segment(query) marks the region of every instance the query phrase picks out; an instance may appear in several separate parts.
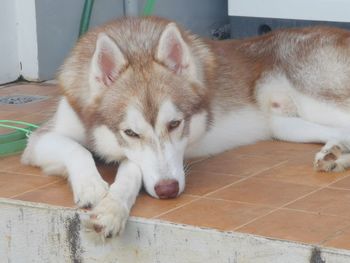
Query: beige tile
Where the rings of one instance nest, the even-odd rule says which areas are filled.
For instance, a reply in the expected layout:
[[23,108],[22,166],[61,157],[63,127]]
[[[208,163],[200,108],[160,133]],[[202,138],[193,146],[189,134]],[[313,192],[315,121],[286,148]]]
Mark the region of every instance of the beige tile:
[[184,193],[193,195],[197,195],[201,196],[209,193],[216,190],[220,189],[220,188],[235,182],[243,178],[240,177],[222,174],[213,173],[209,172],[193,171],[188,174],[186,178],[186,187]]
[[22,165],[20,161],[21,155],[17,154],[18,155],[14,155],[0,158],[0,171],[4,171],[16,173],[32,175],[41,176],[45,176],[41,170],[40,168],[26,165]]
[[237,231],[263,236],[287,240],[316,244],[321,242],[328,236],[342,228],[346,224],[348,224],[348,219],[332,216],[324,215],[320,215],[309,213],[284,209],[280,209],[247,225],[237,229]]
[[177,207],[178,207],[193,201],[198,197],[191,196],[184,194],[174,199],[165,199],[159,200],[149,196],[143,191],[137,198],[136,202],[134,206],[131,211],[131,215],[134,216],[150,218],[159,215]]
[[311,155],[317,152],[321,148],[321,144],[308,144],[294,143],[279,141],[263,141],[255,144],[239,147],[233,151],[237,154],[244,154],[262,156],[271,156],[275,157],[278,156],[281,158],[288,159],[297,157],[298,155],[307,153]]
[[75,207],[73,196],[70,186],[66,180],[63,180],[56,183],[48,185],[48,186],[28,192],[17,196],[12,199],[14,199],[33,202],[42,203],[59,206],[68,207]]
[[269,180],[264,180],[253,178],[248,179],[211,194],[208,196],[210,197],[234,201],[249,202],[247,203],[266,205],[274,207],[279,207],[300,197],[315,190],[317,188],[310,186],[300,185],[275,181]]
[[[350,176],[346,176],[348,177],[341,179],[338,181],[330,185],[330,187],[341,188],[345,189],[349,189],[350,191]],[[349,173],[348,171],[347,173]]]
[[43,177],[34,176],[22,174],[17,174],[6,172],[0,172],[0,197],[9,197],[17,195],[43,186],[56,181],[60,180],[59,178],[51,176]]
[[231,230],[257,217],[267,213],[272,209],[262,206],[219,200],[205,199],[203,198],[159,217],[160,219],[178,223],[192,225],[196,226],[213,228],[221,230]]
[[350,217],[350,190],[334,189],[326,188],[318,191],[287,206],[289,208],[301,210],[323,214],[328,214],[341,216]]
[[323,246],[350,250],[350,228],[347,228],[343,230],[339,230],[329,238],[321,244],[323,245]]
[[337,180],[342,177],[349,175],[349,172],[341,173],[324,173],[315,171],[312,164],[313,156],[305,156],[305,158],[297,158],[289,161],[285,163],[280,166],[270,169],[259,174],[255,177],[262,179],[267,179],[284,182],[291,183],[306,185],[315,186],[324,186],[329,184]]
[[236,155],[234,151],[230,151],[223,154],[217,156],[192,165],[192,171],[201,171],[217,173],[221,173],[239,176],[248,176],[262,171],[268,169],[277,164],[281,163],[283,160],[277,156],[273,157],[256,156],[246,155]]

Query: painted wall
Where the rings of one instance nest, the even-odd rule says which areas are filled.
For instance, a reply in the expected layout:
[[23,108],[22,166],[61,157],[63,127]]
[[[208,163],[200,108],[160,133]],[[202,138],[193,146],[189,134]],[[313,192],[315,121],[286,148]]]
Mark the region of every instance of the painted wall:
[[19,75],[20,67],[18,60],[17,43],[16,17],[16,8],[14,0],[2,0],[1,4],[0,13],[0,31],[1,35],[0,48],[0,83],[4,83],[13,81],[17,79]]
[[[83,0],[59,0],[36,0],[37,27],[38,41],[39,69],[39,80],[53,79],[55,73],[73,46],[77,38],[79,26],[80,18],[84,2]],[[211,36],[211,30],[229,22],[227,12],[227,0],[216,0],[215,2],[211,0],[157,0],[154,15],[163,16],[176,21],[182,24],[194,32],[204,36]],[[99,0],[95,2],[91,20],[91,27],[102,24],[109,20],[123,16],[125,7],[124,6],[123,0]],[[146,0],[127,0],[133,5],[138,5],[138,14],[142,14]]]
[[[63,62],[65,57],[67,56],[77,40],[81,15],[84,4],[84,0],[59,0],[36,0],[37,27],[38,41],[39,69],[39,80],[46,80],[54,78],[56,71]],[[123,15],[123,0],[99,0],[95,2],[91,18],[91,27],[104,23],[109,20]]]
[[[79,28],[80,18],[85,0],[3,0],[0,4],[0,33],[3,37],[0,43],[0,84],[16,80],[21,74],[26,80],[39,81],[53,79],[58,69],[76,42]],[[229,23],[227,12],[227,0],[176,0],[158,0],[155,7],[154,14],[168,18],[176,21],[197,34],[210,37],[213,30]],[[131,11],[131,14],[142,14],[146,0],[126,0],[126,7],[123,0],[97,0],[94,5],[91,20],[91,28],[110,20],[124,15],[124,10]]]

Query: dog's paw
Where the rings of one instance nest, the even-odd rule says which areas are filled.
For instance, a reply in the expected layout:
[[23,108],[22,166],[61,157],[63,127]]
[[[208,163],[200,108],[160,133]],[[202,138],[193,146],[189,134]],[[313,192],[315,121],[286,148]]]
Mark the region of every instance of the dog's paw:
[[104,242],[108,239],[117,236],[122,233],[124,229],[129,215],[129,211],[122,201],[117,200],[112,198],[112,197],[108,195],[102,199],[100,203],[91,211],[89,219],[84,222],[86,233],[89,237],[91,239],[98,243],[99,242]]
[[83,181],[79,182],[79,185],[73,186],[74,198],[74,200],[78,207],[82,208],[86,208],[88,209],[94,207],[107,195],[109,185],[99,176],[93,176]]
[[316,154],[314,162],[314,167],[317,171],[330,172],[341,172],[345,170],[345,168],[338,162],[337,161],[341,155],[343,153],[342,152],[341,148],[337,145],[330,145],[332,146],[325,145],[321,150],[321,151]]

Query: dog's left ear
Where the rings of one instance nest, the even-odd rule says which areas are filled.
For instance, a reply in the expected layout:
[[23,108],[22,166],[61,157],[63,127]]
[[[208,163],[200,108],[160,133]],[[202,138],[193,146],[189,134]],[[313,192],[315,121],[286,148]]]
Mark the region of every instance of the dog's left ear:
[[159,40],[158,47],[156,53],[156,59],[163,64],[168,68],[177,74],[181,74],[188,75],[191,77],[195,77],[194,66],[194,62],[192,58],[188,44],[184,40],[178,28],[175,23],[169,23],[164,30],[161,35]]

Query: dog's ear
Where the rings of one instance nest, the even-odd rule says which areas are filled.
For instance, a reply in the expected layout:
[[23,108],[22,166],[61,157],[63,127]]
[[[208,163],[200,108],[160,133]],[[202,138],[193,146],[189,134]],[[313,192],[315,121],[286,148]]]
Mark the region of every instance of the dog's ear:
[[178,28],[175,23],[169,23],[164,30],[161,35],[159,41],[156,53],[156,59],[167,67],[171,70],[178,74],[183,74],[187,75],[192,73],[193,67],[193,63],[191,54],[188,46],[184,40]]
[[103,33],[99,33],[97,38],[95,51],[92,60],[91,68],[93,76],[98,82],[108,87],[112,85],[117,78],[120,73],[124,68],[127,64],[127,62],[119,47],[117,45],[107,34]]

